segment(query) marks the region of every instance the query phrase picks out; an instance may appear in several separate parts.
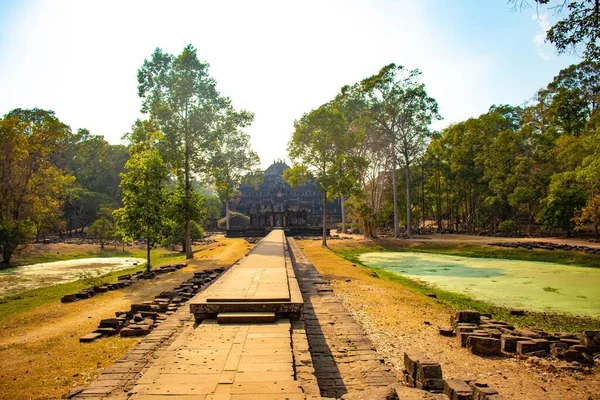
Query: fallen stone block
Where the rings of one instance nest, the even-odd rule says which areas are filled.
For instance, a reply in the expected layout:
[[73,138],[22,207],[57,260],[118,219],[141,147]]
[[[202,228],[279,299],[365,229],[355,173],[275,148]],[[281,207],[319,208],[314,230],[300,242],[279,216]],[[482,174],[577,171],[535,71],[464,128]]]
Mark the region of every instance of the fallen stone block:
[[99,326],[101,328],[107,328],[120,329],[122,325],[122,323],[119,319],[115,318],[111,318],[109,319],[104,319],[100,321]]
[[476,311],[468,310],[461,310],[456,312],[456,323],[464,323],[479,324],[480,322],[480,313]]
[[537,344],[538,350],[544,350],[545,352],[549,352],[550,347],[550,342],[543,338],[537,338],[539,339],[534,338],[530,340]]
[[419,361],[425,361],[429,359],[425,353],[419,352],[404,352],[404,367],[407,372],[412,378],[416,379],[417,370]]
[[451,379],[445,380],[444,389],[444,394],[451,400],[473,400],[473,390],[465,381],[457,379]]
[[490,337],[485,333],[466,332],[462,332],[457,334],[457,336],[459,339],[461,346],[462,347],[466,347],[468,338],[472,336],[485,337]]
[[584,331],[583,333],[583,337],[581,341],[581,344],[587,347],[600,347],[600,330],[594,330],[592,331]]
[[61,303],[69,303],[77,301],[79,299],[76,294],[68,294],[61,297]]
[[530,341],[518,341],[516,350],[517,354],[522,355],[523,355],[534,352],[538,350],[537,343]]
[[94,332],[85,335],[79,338],[79,342],[82,343],[88,343],[93,341],[101,337],[102,337],[102,333]]
[[143,325],[144,326],[138,325],[133,325],[128,327],[124,328],[120,331],[120,336],[123,337],[135,337],[144,336],[150,333],[151,329],[149,326]]
[[108,336],[107,337],[116,335],[118,332],[118,330],[113,328],[96,328],[98,329],[94,330],[94,333],[98,333],[104,336]]
[[440,327],[439,330],[439,334],[443,336],[450,337],[452,337],[456,335],[452,327]]
[[588,355],[574,350],[568,349],[570,350],[567,350],[563,353],[561,358],[566,361],[571,362],[578,362],[585,365],[593,365],[594,363],[594,359]]
[[476,400],[485,400],[498,399],[497,395],[499,395],[498,391],[493,388],[489,387],[485,387],[473,386],[473,399]]
[[423,382],[430,379],[441,379],[443,378],[442,374],[442,370],[440,364],[434,361],[428,360],[418,360],[417,363],[416,379]]
[[131,311],[132,313],[136,313],[142,311],[153,311],[152,304],[131,304]]
[[444,389],[444,380],[442,379],[426,379],[424,380],[417,380],[416,383],[415,387],[419,389],[428,391],[433,392],[442,392]]
[[467,338],[467,348],[474,354],[484,356],[496,356],[501,354],[501,340],[491,337],[471,336]]

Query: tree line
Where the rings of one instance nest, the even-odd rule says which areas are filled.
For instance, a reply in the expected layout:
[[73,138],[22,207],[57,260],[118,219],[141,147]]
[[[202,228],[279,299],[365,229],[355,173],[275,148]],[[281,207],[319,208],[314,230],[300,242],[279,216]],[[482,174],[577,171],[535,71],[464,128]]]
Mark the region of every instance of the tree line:
[[479,233],[532,233],[536,229],[560,231],[570,236],[575,229],[593,229],[598,237],[600,220],[600,63],[586,61],[563,70],[523,106],[493,105],[484,115],[453,124],[438,132],[430,132],[429,125],[440,118],[436,101],[427,95],[425,86],[420,80],[420,72],[392,64],[383,68],[376,74],[352,85],[345,86],[333,100],[298,119],[287,151],[294,165],[285,178],[294,185],[312,175],[316,180],[325,200],[334,196],[342,196],[344,208],[353,226],[371,237],[388,230],[396,237],[401,235],[400,224],[408,237],[415,230]]
[[[247,111],[234,109],[229,98],[218,93],[215,80],[209,75],[209,65],[199,60],[195,48],[188,44],[177,57],[157,49],[138,71],[138,90],[145,119],[135,121],[130,132],[123,136],[127,145],[111,145],[101,136],[80,128],[75,134],[51,111],[36,109],[11,111],[0,120],[0,149],[2,156],[0,167],[0,245],[3,266],[8,264],[15,250],[37,235],[53,232],[68,235],[86,228],[103,243],[108,238],[117,238],[123,241],[139,238],[146,241],[149,269],[151,248],[159,244],[181,244],[188,259],[193,257],[191,242],[202,235],[203,221],[219,219],[222,204],[232,198],[238,185],[248,172],[256,172],[259,162],[257,154],[251,149],[248,135],[242,130],[251,124],[254,115]],[[217,197],[203,187],[208,183],[216,189]]]

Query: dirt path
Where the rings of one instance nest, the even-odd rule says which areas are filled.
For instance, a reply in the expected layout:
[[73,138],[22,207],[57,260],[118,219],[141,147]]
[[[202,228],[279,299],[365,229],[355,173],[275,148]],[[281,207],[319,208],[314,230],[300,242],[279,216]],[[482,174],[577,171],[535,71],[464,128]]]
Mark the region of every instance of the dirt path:
[[85,384],[95,377],[99,368],[112,364],[116,359],[140,340],[134,339],[108,338],[83,345],[78,342],[79,337],[94,330],[100,319],[114,317],[114,311],[129,309],[130,304],[151,299],[162,291],[168,290],[192,276],[195,270],[231,265],[248,251],[248,243],[242,239],[219,239],[217,243],[209,245],[196,252],[195,259],[185,268],[149,281],[144,281],[127,288],[102,294],[87,300],[68,304],[55,303],[42,306],[3,321],[0,331],[0,398],[7,399],[36,398],[59,398],[67,392],[70,387]]
[[[600,243],[589,242],[588,240],[579,238],[546,237],[522,238],[512,238],[494,237],[471,235],[447,234],[435,234],[431,235],[416,235],[410,239],[399,239],[408,243],[445,243],[449,244],[454,243],[485,245],[496,242],[512,242],[521,241],[530,242],[534,241],[539,242],[549,242],[557,244],[563,244],[583,246],[594,248],[600,248]],[[348,234],[340,234],[340,236],[350,237],[353,239],[364,239],[364,235]]]
[[437,327],[449,325],[450,311],[432,299],[412,291],[399,284],[373,277],[367,269],[355,266],[326,249],[320,248],[320,241],[298,241],[304,252],[326,279],[330,280],[337,294],[361,325],[377,348],[399,376],[402,368],[404,352],[414,350],[424,351],[442,364],[444,376],[450,378],[473,377],[486,382],[497,389],[506,399],[600,399],[600,375],[559,374],[543,371],[514,358],[484,358],[473,355],[459,345],[455,338],[444,338],[437,333]]

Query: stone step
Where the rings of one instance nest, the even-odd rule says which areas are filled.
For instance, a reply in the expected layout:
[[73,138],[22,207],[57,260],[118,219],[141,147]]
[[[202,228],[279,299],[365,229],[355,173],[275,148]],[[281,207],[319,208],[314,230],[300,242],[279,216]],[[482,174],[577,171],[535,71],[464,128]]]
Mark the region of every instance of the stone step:
[[231,323],[229,324],[242,323],[271,323],[276,321],[276,317],[274,312],[239,312],[241,313],[233,312],[226,312],[217,314],[217,320],[219,324],[224,324]]

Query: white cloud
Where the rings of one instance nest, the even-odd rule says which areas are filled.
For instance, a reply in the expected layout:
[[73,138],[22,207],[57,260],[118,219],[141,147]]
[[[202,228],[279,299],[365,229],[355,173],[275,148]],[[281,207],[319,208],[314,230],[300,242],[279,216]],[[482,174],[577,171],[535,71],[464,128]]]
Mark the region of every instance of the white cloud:
[[544,51],[546,37],[547,31],[551,29],[551,24],[549,21],[548,14],[533,14],[532,19],[538,23],[539,31],[534,35],[533,40],[536,46],[538,55],[547,62],[550,58]]

